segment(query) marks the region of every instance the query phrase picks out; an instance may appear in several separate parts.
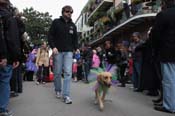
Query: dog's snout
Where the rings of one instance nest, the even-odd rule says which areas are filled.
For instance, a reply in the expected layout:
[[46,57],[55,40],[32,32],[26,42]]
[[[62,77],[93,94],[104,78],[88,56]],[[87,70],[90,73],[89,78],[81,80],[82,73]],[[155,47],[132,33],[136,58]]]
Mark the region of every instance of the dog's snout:
[[111,83],[108,83],[106,84],[108,88],[109,87],[111,86]]

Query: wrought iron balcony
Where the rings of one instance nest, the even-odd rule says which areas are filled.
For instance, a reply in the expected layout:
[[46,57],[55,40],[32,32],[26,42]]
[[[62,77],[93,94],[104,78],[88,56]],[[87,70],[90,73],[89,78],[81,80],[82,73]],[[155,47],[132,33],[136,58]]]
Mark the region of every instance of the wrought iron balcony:
[[96,8],[91,12],[90,13],[88,17],[88,22],[90,25],[94,23],[99,17],[101,17],[102,14],[103,16],[104,12],[106,12],[113,4],[113,0],[101,0],[96,6]]
[[97,44],[103,41],[105,41],[106,38],[109,38],[113,36],[114,35],[118,34],[127,29],[133,28],[138,25],[138,24],[143,23],[146,21],[150,21],[154,19],[157,14],[160,10],[160,4],[159,0],[157,0],[153,2],[143,2],[139,4],[136,4],[138,5],[137,8],[138,8],[137,11],[138,12],[132,13],[130,8],[130,10],[129,12],[133,15],[131,15],[128,17],[126,16],[125,11],[125,9],[122,13],[122,15],[121,19],[117,20],[117,24],[116,21],[111,28],[112,29],[109,29],[102,34],[104,35],[99,38],[99,37],[92,41],[90,41],[90,44],[93,45]]

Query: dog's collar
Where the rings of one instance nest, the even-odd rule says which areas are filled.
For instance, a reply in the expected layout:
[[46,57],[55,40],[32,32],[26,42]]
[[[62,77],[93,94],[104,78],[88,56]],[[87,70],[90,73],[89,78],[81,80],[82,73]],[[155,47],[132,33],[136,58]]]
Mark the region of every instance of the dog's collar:
[[104,83],[98,82],[99,88],[100,91],[104,91],[103,90],[107,91],[109,88],[107,86],[106,87]]
[[100,81],[98,81],[99,85],[104,86],[104,81],[103,83]]

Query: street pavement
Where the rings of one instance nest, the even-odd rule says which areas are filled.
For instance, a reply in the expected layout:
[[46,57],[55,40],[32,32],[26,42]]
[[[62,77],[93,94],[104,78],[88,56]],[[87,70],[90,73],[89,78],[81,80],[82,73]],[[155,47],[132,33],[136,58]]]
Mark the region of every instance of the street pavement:
[[24,87],[24,92],[17,97],[13,98],[10,99],[9,109],[14,113],[14,116],[175,116],[172,114],[170,114],[157,111],[154,110],[153,107],[152,99],[157,99],[154,97],[147,96],[143,93],[133,92],[131,85],[126,85],[128,86],[124,88],[118,87],[112,87],[109,92],[106,99],[104,110],[103,112],[100,111],[97,105],[94,104],[94,92],[92,89],[95,83],[86,84],[82,82],[72,83],[71,86],[71,93],[73,101],[73,104],[66,104],[61,101],[61,100],[56,98],[54,92],[53,83],[49,83],[38,85],[37,85],[33,82],[25,82],[23,83]]

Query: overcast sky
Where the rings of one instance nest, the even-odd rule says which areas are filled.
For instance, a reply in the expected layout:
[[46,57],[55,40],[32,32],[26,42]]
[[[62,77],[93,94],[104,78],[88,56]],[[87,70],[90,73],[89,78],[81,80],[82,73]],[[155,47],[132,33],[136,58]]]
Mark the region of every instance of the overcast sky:
[[49,12],[49,14],[53,16],[53,19],[58,17],[61,16],[61,10],[64,5],[71,5],[73,7],[74,13],[72,14],[72,18],[74,22],[75,22],[84,6],[87,2],[89,0],[10,0],[12,4],[16,7],[21,11],[25,8],[28,7],[28,8],[32,6],[34,9],[40,12]]

